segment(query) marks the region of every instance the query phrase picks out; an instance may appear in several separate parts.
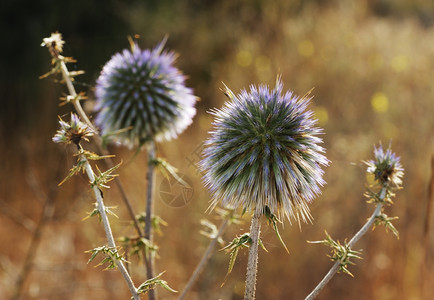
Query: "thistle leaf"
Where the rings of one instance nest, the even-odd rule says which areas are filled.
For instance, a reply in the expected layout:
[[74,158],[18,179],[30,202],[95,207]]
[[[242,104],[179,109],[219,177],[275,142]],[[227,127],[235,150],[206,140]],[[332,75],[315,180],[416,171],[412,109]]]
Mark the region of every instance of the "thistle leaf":
[[190,188],[192,187],[178,175],[178,170],[170,164],[165,160],[161,158],[157,158],[152,162],[149,163],[154,163],[161,172],[166,178],[168,180],[172,179],[169,177],[171,176],[178,182],[185,187]]
[[326,237],[324,240],[318,241],[307,241],[310,243],[318,243],[322,244],[327,245],[331,248],[331,255],[328,255],[332,261],[339,261],[339,271],[340,271],[354,277],[352,273],[347,268],[349,264],[354,265],[356,264],[349,259],[357,258],[358,259],[363,259],[360,255],[361,252],[356,250],[352,250],[349,245],[345,241],[343,246],[339,241],[334,241],[329,234],[325,230]]
[[230,253],[230,259],[227,273],[226,274],[223,282],[221,286],[223,286],[225,283],[233,268],[240,248],[247,248],[252,242],[251,238],[249,233],[244,233],[243,235],[235,237],[227,246],[221,249],[221,250],[225,250]]
[[77,165],[76,165],[71,168],[69,173],[66,178],[61,181],[58,185],[59,186],[61,185],[68,180],[73,176],[79,173],[79,172],[83,172],[85,171],[85,167],[86,161],[80,159],[77,163]]
[[91,183],[92,188],[93,187],[96,186],[99,188],[108,188],[110,187],[105,184],[107,183],[114,179],[114,177],[119,176],[116,174],[110,174],[114,171],[118,168],[119,168],[122,163],[122,160],[119,164],[111,168],[104,172],[101,172],[97,165],[97,170],[99,174],[95,176],[95,181]]
[[87,263],[89,263],[95,259],[99,254],[105,255],[105,256],[96,266],[100,266],[106,264],[107,264],[107,267],[103,270],[113,269],[117,268],[117,262],[122,262],[129,263],[125,259],[119,252],[118,250],[107,246],[100,246],[102,247],[97,247],[93,249],[86,251],[86,253],[92,253],[90,258]]
[[278,232],[277,222],[282,223],[271,211],[268,206],[267,207],[266,205],[264,214],[267,220],[267,223],[272,225],[277,237],[289,255],[289,251],[286,245],[280,235],[279,230]]
[[107,155],[101,156],[93,152],[82,149],[81,149],[79,153],[79,154],[83,155],[89,160],[101,160],[103,159],[115,157],[115,155]]
[[[147,293],[149,290],[153,289],[158,285],[169,291],[176,293],[177,291],[170,287],[166,281],[159,278],[166,272],[163,272],[153,278],[149,279],[144,282],[137,288],[137,293],[140,294],[138,295]],[[132,296],[131,299],[135,299]]]

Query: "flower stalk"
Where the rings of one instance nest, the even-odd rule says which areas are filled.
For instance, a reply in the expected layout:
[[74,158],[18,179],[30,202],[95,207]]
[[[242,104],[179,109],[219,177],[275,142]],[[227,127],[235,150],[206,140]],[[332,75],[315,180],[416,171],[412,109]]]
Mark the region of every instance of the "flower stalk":
[[[94,193],[97,202],[97,206],[104,228],[109,247],[113,249],[117,249],[117,248],[112,232],[108,217],[106,213],[106,208],[103,201],[103,196],[102,192],[97,185],[93,185],[92,189]],[[132,280],[124,264],[118,259],[111,255],[111,258],[116,264],[121,273],[125,280],[132,295],[135,300],[140,300],[139,296]],[[89,162],[85,156],[81,154],[80,161],[84,162],[85,171],[91,183],[95,182],[95,175],[91,166]]]
[[132,280],[125,266],[122,262],[123,258],[119,253],[113,236],[107,213],[110,212],[109,208],[104,206],[103,195],[101,188],[109,187],[105,184],[113,179],[117,176],[111,174],[119,165],[112,168],[104,172],[99,171],[99,176],[95,174],[88,160],[99,160],[105,158],[91,152],[84,150],[79,143],[83,140],[88,141],[87,137],[92,136],[93,132],[89,126],[81,121],[77,115],[71,113],[71,121],[68,123],[59,118],[60,129],[56,133],[52,139],[54,143],[74,144],[77,148],[77,153],[78,161],[76,165],[72,167],[68,175],[59,185],[60,185],[74,175],[82,171],[86,173],[89,179],[90,184],[95,196],[96,202],[97,213],[92,212],[90,216],[98,214],[104,228],[107,240],[108,247],[105,246],[94,249],[90,261],[94,259],[97,254],[101,252],[107,255],[109,258],[104,259],[102,263],[109,262],[109,268],[117,267],[123,276],[132,295],[133,299],[139,300],[140,298]]
[[[67,98],[67,102],[72,102],[76,111],[82,120],[95,132],[97,132],[95,128],[87,116],[79,101],[82,97],[78,95],[72,82],[72,74],[68,70],[65,61],[70,62],[74,62],[74,60],[70,58],[65,57],[60,54],[63,50],[64,42],[60,33],[54,33],[48,38],[44,38],[41,46],[46,46],[53,58],[52,64],[55,66],[52,71],[40,77],[43,78],[56,72],[60,72],[69,92],[69,96]],[[75,75],[84,74],[83,70],[75,73]]]
[[[137,152],[145,145],[148,151],[148,163],[145,225],[143,237],[152,248],[145,252],[145,258],[148,280],[154,278],[156,249],[153,245],[153,235],[155,180],[155,167],[157,163],[155,143],[175,138],[191,124],[196,111],[194,106],[197,100],[191,89],[185,86],[185,76],[174,65],[177,55],[173,52],[163,50],[167,39],[166,37],[153,50],[141,50],[138,44],[130,38],[130,49],[125,49],[121,52],[114,54],[110,60],[105,64],[97,81],[95,89],[96,101],[95,109],[97,113],[95,122],[101,130],[102,135],[130,148],[137,147]],[[148,298],[152,300],[156,298],[155,290],[150,290]]]
[[[69,94],[67,98],[67,102],[72,102],[73,106],[80,117],[93,132],[93,136],[95,140],[98,151],[105,157],[104,160],[108,168],[112,168],[114,164],[107,150],[103,146],[103,140],[99,133],[87,116],[80,102],[80,100],[84,98],[82,95],[77,93],[73,83],[73,78],[66,65],[66,62],[70,62],[75,60],[64,57],[60,54],[63,49],[64,42],[60,33],[54,33],[48,38],[44,38],[41,46],[46,46],[48,49],[52,57],[54,67],[52,71],[40,77],[42,78],[60,71],[61,76],[67,87]],[[115,178],[115,182],[121,194],[121,197],[125,205],[136,230],[140,237],[143,235],[142,231],[135,217],[135,213],[119,178]],[[85,72],[80,71],[76,75],[80,74]]]
[[[374,211],[371,216],[368,220],[358,232],[353,236],[348,244],[348,247],[351,248],[359,241],[361,237],[363,237],[372,226],[377,218],[381,213],[384,203],[378,203]],[[329,271],[315,288],[304,300],[311,300],[315,298],[328,283],[339,270],[344,260],[338,259],[333,265]],[[384,188],[380,191],[383,196],[383,200],[385,193],[386,189]]]
[[[154,234],[152,223],[152,218],[154,214],[154,200],[153,198],[155,190],[155,165],[156,155],[155,142],[151,140],[148,145],[148,160],[147,183],[146,208],[145,223],[145,229],[144,238],[148,240],[151,246],[152,244],[153,246]],[[145,255],[147,274],[148,279],[154,278],[155,268],[155,250],[150,249]],[[155,289],[151,289],[148,294],[149,300],[153,300],[157,298],[157,293]]]
[[352,258],[360,258],[357,251],[351,249],[368,231],[370,227],[382,224],[389,229],[398,237],[398,232],[391,222],[397,217],[391,218],[384,214],[382,211],[385,204],[389,205],[393,204],[392,197],[396,195],[392,192],[394,188],[399,188],[402,183],[403,169],[400,163],[400,159],[391,151],[390,146],[385,152],[380,144],[378,148],[374,146],[374,154],[375,160],[364,162],[368,166],[367,173],[374,175],[375,182],[375,186],[380,189],[377,193],[369,189],[365,194],[369,199],[367,203],[373,203],[377,205],[371,216],[358,232],[352,237],[350,241],[343,246],[333,240],[327,235],[327,239],[323,241],[311,242],[312,243],[320,243],[332,246],[334,254],[332,258],[335,262],[329,271],[309,295],[304,300],[314,299],[335,274],[341,270],[345,273],[352,275],[347,269],[347,265],[353,263],[349,260]]
[[257,86],[251,85],[249,91],[243,90],[238,94],[234,94],[229,88],[225,88],[224,93],[229,99],[222,108],[211,112],[215,117],[210,137],[205,143],[204,158],[201,162],[201,167],[204,172],[204,182],[213,195],[210,207],[212,210],[217,204],[253,213],[250,233],[235,239],[227,248],[232,249],[228,274],[231,270],[239,248],[249,246],[249,252],[244,299],[255,299],[258,252],[260,242],[260,217],[265,214],[272,225],[280,241],[284,245],[276,226],[277,219],[284,219],[308,222],[311,218],[308,206],[320,192],[320,187],[325,184],[322,167],[328,165],[329,161],[323,154],[325,150],[320,146],[322,139],[318,136],[323,133],[322,129],[316,126],[317,121],[307,107],[311,99],[310,92],[302,97],[297,97],[290,91],[284,92],[281,80],[278,75],[274,89],[264,85]]
[[261,224],[260,221],[261,214],[255,213],[252,218],[250,230],[250,235],[251,243],[249,247],[249,251],[247,268],[246,281],[244,300],[255,300],[256,284],[257,271],[258,257],[258,250],[260,231]]

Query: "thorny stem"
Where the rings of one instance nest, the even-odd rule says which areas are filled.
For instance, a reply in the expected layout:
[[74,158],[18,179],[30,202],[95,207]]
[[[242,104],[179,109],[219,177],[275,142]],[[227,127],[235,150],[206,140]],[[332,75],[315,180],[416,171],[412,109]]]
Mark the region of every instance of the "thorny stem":
[[250,230],[250,237],[252,242],[249,248],[249,252],[247,269],[246,280],[246,285],[244,297],[244,300],[255,300],[256,282],[257,271],[258,255],[258,250],[260,231],[261,226],[260,221],[261,214],[255,212],[252,218]]
[[[386,195],[387,187],[383,187],[380,192],[379,198],[381,202],[377,204],[376,208],[371,216],[361,229],[355,234],[349,242],[347,246],[351,249],[357,241],[359,241],[362,236],[366,234],[370,227],[374,224],[376,217],[381,214],[381,210],[384,205],[382,201]],[[337,260],[333,265],[329,271],[315,288],[304,300],[311,300],[315,298],[324,287],[332,278],[337,272],[342,262],[341,260]]]
[[[102,192],[95,184],[92,188],[96,197],[97,205],[104,228],[106,235],[109,247],[117,251],[115,241],[111,229],[108,217],[107,216],[103,200]],[[132,280],[127,270],[122,262],[114,257],[111,257],[115,262],[118,268],[122,274],[134,299],[136,300],[140,300],[139,296]],[[85,156],[81,156],[81,160],[85,162],[85,169],[89,179],[91,183],[95,182],[95,176],[91,166]]]
[[[77,95],[78,96],[76,92],[73,84],[70,78],[69,73],[69,72],[64,61],[60,59],[60,64],[61,68],[62,76],[67,86],[69,93],[73,98],[73,99],[77,99]],[[90,121],[80,103],[78,100],[73,100],[72,102],[73,104],[75,109],[81,118],[83,120],[84,120],[87,125],[96,133],[97,131],[93,124]],[[98,138],[100,138],[99,135]]]
[[[153,198],[155,187],[155,163],[156,155],[155,142],[151,140],[148,146],[148,160],[147,183],[146,208],[145,225],[145,232],[144,237],[148,240],[151,245],[153,245],[153,232],[152,219],[154,212],[154,203]],[[145,257],[147,272],[147,278],[149,279],[154,278],[155,266],[155,251],[152,249],[150,249]],[[155,300],[157,297],[157,293],[155,289],[150,289],[148,295],[148,300]]]
[[[65,63],[61,58],[57,51],[50,51],[50,53],[55,59],[59,61],[63,80],[64,80],[70,95],[74,99],[72,102],[76,111],[79,115],[82,120],[94,131],[94,136],[98,150],[102,154],[105,156],[109,155],[109,152],[103,148],[103,144],[102,139],[95,127],[89,119],[86,114],[80,102],[77,97],[77,93],[74,86],[70,76],[69,72]],[[117,176],[114,180],[119,189],[122,198],[126,206],[131,219],[137,232],[139,236],[143,236],[143,235],[137,220],[136,220],[134,211],[119,178]],[[108,168],[111,168],[115,165],[110,157],[106,157],[104,160]]]
[[226,219],[221,223],[217,234],[211,242],[208,247],[206,251],[203,255],[200,261],[189,280],[181,294],[178,298],[178,300],[182,300],[187,294],[190,290],[205,267],[207,263],[211,256],[212,252],[217,244],[218,240],[219,239],[226,228],[230,220]]

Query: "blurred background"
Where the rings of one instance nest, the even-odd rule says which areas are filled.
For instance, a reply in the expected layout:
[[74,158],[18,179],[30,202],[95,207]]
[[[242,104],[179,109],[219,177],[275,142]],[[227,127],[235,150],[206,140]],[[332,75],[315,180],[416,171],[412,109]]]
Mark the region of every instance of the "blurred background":
[[[197,104],[198,111],[193,124],[176,140],[158,145],[158,152],[190,180],[194,190],[184,203],[168,203],[163,176],[157,175],[156,213],[169,224],[155,237],[159,247],[158,271],[166,271],[163,278],[175,289],[181,291],[209,243],[199,232],[204,217],[218,225],[216,213],[205,213],[210,196],[201,183],[201,176],[194,164],[200,159],[200,149],[211,127],[212,117],[206,112],[215,107],[220,108],[226,99],[221,90],[224,83],[236,93],[252,84],[274,84],[277,74],[281,74],[285,87],[300,96],[314,88],[311,107],[325,131],[324,142],[331,165],[325,169],[326,184],[322,195],[311,205],[314,224],[291,225],[286,221],[280,232],[290,251],[290,256],[286,253],[270,228],[263,224],[262,239],[269,252],[260,251],[257,290],[257,299],[304,299],[331,267],[326,246],[308,244],[306,240],[322,240],[325,230],[340,241],[351,238],[373,211],[373,205],[367,204],[363,195],[366,185],[365,167],[360,161],[373,158],[373,145],[382,141],[384,147],[391,142],[405,169],[403,189],[398,191],[394,205],[385,209],[387,215],[400,217],[394,223],[400,233],[399,240],[382,226],[365,236],[356,246],[364,258],[349,268],[356,278],[343,274],[335,276],[317,299],[430,299],[434,298],[433,235],[432,201],[434,138],[434,2],[423,0],[383,0],[345,1],[329,0],[161,1],[18,1],[3,1],[0,5],[2,46],[0,50],[1,154],[0,185],[0,299],[129,299],[129,294],[119,272],[104,271],[94,263],[86,264],[90,254],[83,252],[105,243],[104,234],[96,219],[81,221],[93,207],[93,199],[85,176],[77,176],[61,186],[57,187],[74,163],[73,149],[53,144],[51,140],[58,126],[58,115],[67,117],[73,106],[59,107],[59,99],[67,90],[52,77],[41,80],[37,78],[51,69],[48,50],[39,46],[44,38],[56,31],[61,32],[66,42],[64,54],[76,58],[78,63],[69,65],[70,70],[85,70],[86,74],[77,78],[76,88],[90,96],[84,107],[91,113],[94,83],[102,67],[113,54],[129,46],[127,37],[137,34],[141,48],[152,48],[168,33],[167,48],[180,54],[176,64],[188,77],[187,84],[201,100]],[[232,273],[222,288],[230,256],[217,250],[187,299],[243,299],[247,251],[241,251]],[[124,148],[110,147],[117,160],[124,162],[118,172],[136,213],[144,211],[146,160],[145,150],[134,158],[134,152]],[[115,237],[135,234],[117,188],[113,184],[111,189],[105,192],[107,205],[117,206],[118,219],[111,218]],[[232,225],[223,236],[226,242],[249,230],[249,217],[240,225]],[[145,268],[133,258],[131,270],[137,285],[145,280]],[[176,299],[176,295],[159,289],[160,299]],[[179,196],[179,191],[172,190],[172,196]]]

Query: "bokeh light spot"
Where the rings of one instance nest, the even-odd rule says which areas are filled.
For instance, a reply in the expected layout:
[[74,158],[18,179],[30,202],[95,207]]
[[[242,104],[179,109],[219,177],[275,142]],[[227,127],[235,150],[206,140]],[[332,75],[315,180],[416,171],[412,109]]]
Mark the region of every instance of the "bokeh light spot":
[[318,106],[314,108],[313,107],[314,115],[318,120],[318,125],[320,126],[324,126],[328,121],[328,113],[327,109],[321,106]]
[[381,92],[378,92],[374,94],[371,99],[371,104],[374,111],[378,113],[383,113],[387,111],[389,106],[389,101],[387,95]]
[[242,50],[238,52],[236,58],[238,65],[242,66],[243,67],[247,67],[251,65],[252,61],[252,56],[250,52],[245,50]]
[[305,57],[309,57],[313,55],[315,51],[315,48],[312,42],[308,40],[302,40],[298,45],[298,51],[300,55]]

